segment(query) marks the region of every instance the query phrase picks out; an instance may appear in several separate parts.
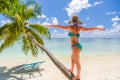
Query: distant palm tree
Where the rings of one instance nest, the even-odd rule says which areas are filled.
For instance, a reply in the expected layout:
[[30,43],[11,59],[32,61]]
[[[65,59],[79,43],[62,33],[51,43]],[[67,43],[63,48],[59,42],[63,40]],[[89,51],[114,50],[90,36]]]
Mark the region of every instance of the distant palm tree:
[[48,29],[42,25],[38,24],[32,24],[28,22],[29,19],[36,18],[36,16],[40,15],[41,13],[41,6],[40,6],[32,0],[29,0],[25,3],[23,3],[18,0],[0,0],[0,13],[9,18],[12,21],[9,23],[7,23],[1,26],[0,29],[0,40],[4,41],[3,42],[0,47],[0,52],[1,52],[6,48],[13,46],[16,41],[21,40],[22,40],[23,44],[22,46],[22,50],[23,50],[25,54],[28,54],[29,50],[31,52],[33,56],[37,56],[38,54],[38,49],[42,49],[50,58],[53,62],[62,72],[69,80],[72,80],[72,75],[70,71],[62,64],[52,55],[50,51],[49,51],[43,46],[44,44],[42,37],[46,37],[50,38],[50,33]]

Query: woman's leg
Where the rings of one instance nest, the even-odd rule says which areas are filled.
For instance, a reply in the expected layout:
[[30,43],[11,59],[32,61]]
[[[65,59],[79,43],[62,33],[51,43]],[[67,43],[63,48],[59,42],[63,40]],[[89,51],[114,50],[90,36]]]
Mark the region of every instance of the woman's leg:
[[77,72],[76,79],[80,79],[80,75],[81,67],[80,62],[78,56],[76,56],[76,62],[75,60]]
[[74,54],[72,54],[71,57],[71,71],[73,74],[74,70],[75,62],[74,58]]
[[81,66],[80,63],[80,49],[79,48],[75,46],[75,50],[74,54],[75,58],[75,62],[77,71],[76,79],[80,79]]

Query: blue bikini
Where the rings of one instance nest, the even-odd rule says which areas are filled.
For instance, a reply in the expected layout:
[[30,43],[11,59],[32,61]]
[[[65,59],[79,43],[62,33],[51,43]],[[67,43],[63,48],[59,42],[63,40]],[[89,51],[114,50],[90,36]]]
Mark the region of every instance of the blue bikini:
[[81,34],[75,34],[70,32],[69,31],[68,36],[72,37],[70,36],[77,36],[78,39],[80,35]]
[[[80,34],[75,34],[70,32],[69,31],[68,36],[72,37],[70,36],[76,36],[78,39],[80,36]],[[82,50],[82,45],[79,43],[72,45],[72,47],[76,46]]]

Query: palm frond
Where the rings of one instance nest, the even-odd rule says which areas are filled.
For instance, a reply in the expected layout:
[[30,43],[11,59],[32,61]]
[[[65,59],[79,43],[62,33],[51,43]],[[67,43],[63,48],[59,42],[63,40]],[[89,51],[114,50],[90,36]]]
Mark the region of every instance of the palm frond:
[[37,3],[34,9],[34,13],[35,11],[36,16],[39,15],[41,15],[41,10],[42,6],[38,6],[38,5]]
[[41,15],[41,9],[42,7],[38,5],[38,3],[34,0],[27,0],[26,6],[27,5],[29,9],[33,9],[35,15],[38,16],[36,15]]
[[[8,28],[9,34],[7,35],[11,34],[12,35],[13,34],[17,36],[19,36],[23,34],[24,26],[18,26],[17,22],[13,22],[15,23],[11,23],[7,26],[10,26]],[[19,23],[19,25],[20,25],[20,24]]]
[[15,21],[16,21],[18,25],[23,24],[23,22],[21,16],[18,14],[16,14],[15,17]]
[[1,30],[1,33],[0,33],[2,36],[3,43],[1,44],[0,48],[0,52],[2,52],[2,50],[11,46],[19,39],[22,33],[21,28],[20,30],[18,26],[16,26],[16,23],[8,23],[4,25],[3,25],[0,30]]
[[[6,14],[10,16],[11,16],[11,14],[14,14],[15,11],[18,11],[14,9],[18,7],[15,7],[20,3],[19,0],[0,0],[0,13]],[[13,11],[14,11],[14,12],[13,13]],[[12,16],[13,16],[13,15],[12,15]]]
[[1,4],[0,6],[0,10],[1,8],[0,13],[1,13],[6,16],[13,21],[11,23],[6,24],[1,27],[0,28],[0,39],[3,40],[3,43],[1,43],[0,48],[0,52],[2,52],[2,50],[11,46],[18,40],[22,37],[23,39],[23,44],[22,49],[25,53],[26,55],[29,51],[31,52],[33,56],[37,56],[38,52],[38,48],[36,44],[34,44],[32,40],[30,38],[26,33],[28,31],[39,44],[44,45],[44,43],[42,39],[43,36],[48,37],[50,37],[50,34],[48,29],[41,25],[37,24],[31,24],[30,27],[26,27],[27,24],[29,24],[25,22],[29,20],[27,19],[36,18],[37,15],[41,15],[41,6],[38,5],[35,0],[28,0],[26,4],[23,3],[18,0],[0,0],[0,1],[4,1],[1,7]]
[[30,27],[39,33],[40,35],[50,38],[50,33],[48,29],[49,28],[44,27],[43,25],[37,24],[30,24]]
[[0,47],[0,52],[2,52],[2,50],[9,47],[13,45],[17,39],[17,38],[12,35],[11,35],[7,37],[4,41]]
[[36,1],[34,0],[27,0],[26,6],[27,5],[32,5],[36,4]]
[[8,31],[10,23],[6,23],[6,24],[0,27],[0,35],[3,40],[6,36],[7,35],[9,35],[9,31]]
[[24,15],[23,15],[26,21],[27,20],[31,18],[36,18],[35,14],[34,13],[33,9],[28,9],[24,11]]
[[26,55],[27,55],[30,50],[32,54],[35,58],[38,54],[38,48],[32,41],[29,37],[24,35],[23,38],[23,44],[22,49]]
[[23,52],[27,55],[29,50],[29,43],[27,38],[29,37],[23,36],[23,43],[22,48]]
[[9,10],[10,8],[9,9],[9,4],[10,2],[4,0],[0,0],[0,12],[2,12],[2,13]]
[[6,37],[4,41],[0,47],[0,52],[2,52],[2,50],[11,46],[19,39],[19,36],[17,36],[13,33],[10,34]]
[[44,45],[44,43],[40,35],[34,31],[29,28],[26,27],[26,31],[30,33],[35,39],[39,44]]

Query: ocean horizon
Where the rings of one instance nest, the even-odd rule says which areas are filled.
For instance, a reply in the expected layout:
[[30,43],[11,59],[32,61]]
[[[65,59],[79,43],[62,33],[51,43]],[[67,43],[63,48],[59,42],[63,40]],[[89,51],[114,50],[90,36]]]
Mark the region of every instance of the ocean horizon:
[[[113,55],[120,54],[120,39],[118,38],[79,38],[79,40],[83,47],[83,50],[82,50],[80,55],[83,56],[92,56],[107,55]],[[72,53],[71,48],[70,38],[51,38],[50,40],[48,39],[43,39],[44,41],[44,45],[49,51],[53,53],[53,55],[57,56],[58,57],[69,57],[71,54]],[[15,43],[16,44],[11,47],[4,50],[2,51],[4,52],[0,53],[0,59],[21,59],[26,57],[26,56],[22,51],[22,43],[23,42],[19,41]],[[43,54],[40,50],[38,54],[38,56],[44,55],[44,52]],[[30,53],[27,55],[28,56]]]

